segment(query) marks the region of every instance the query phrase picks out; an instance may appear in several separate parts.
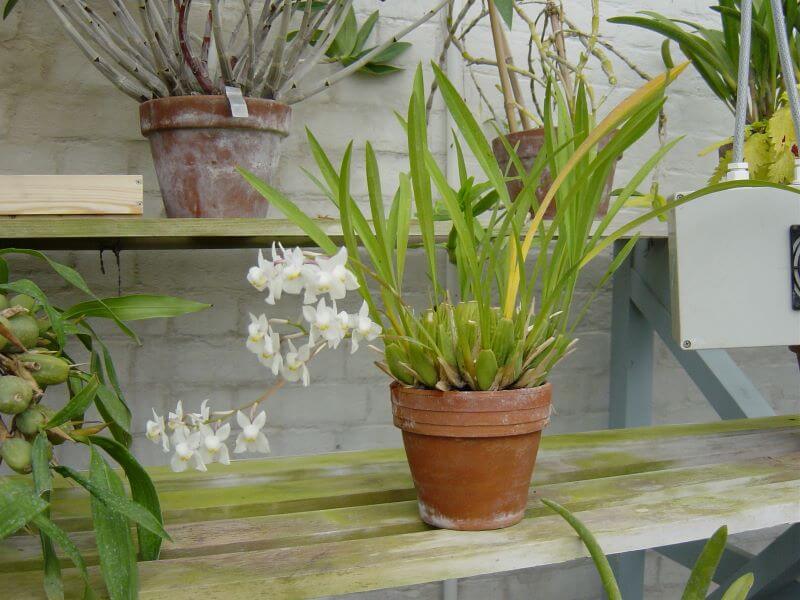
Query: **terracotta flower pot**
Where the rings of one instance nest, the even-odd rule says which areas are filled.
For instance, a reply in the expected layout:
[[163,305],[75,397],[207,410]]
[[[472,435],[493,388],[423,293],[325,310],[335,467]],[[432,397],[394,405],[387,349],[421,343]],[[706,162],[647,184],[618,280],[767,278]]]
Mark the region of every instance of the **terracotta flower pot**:
[[268,207],[266,200],[247,183],[234,168],[240,166],[268,181],[273,179],[278,163],[282,139],[288,135],[292,109],[287,105],[269,100],[248,98],[246,102],[250,116],[245,118],[232,117],[227,97],[196,95],[155,99],[140,104],[141,133],[149,139],[155,167],[168,217],[265,217]]
[[507,527],[523,519],[542,430],[549,422],[551,403],[551,384],[546,384],[537,388],[488,392],[440,391],[405,387],[395,383],[391,388],[392,407],[394,424],[401,429],[406,453],[417,492],[420,516],[428,524],[442,528],[460,530],[486,530]]
[[[511,147],[516,149],[517,156],[526,169],[530,169],[544,144],[545,138],[543,128],[534,128],[505,135]],[[515,166],[508,167],[510,157],[500,137],[492,141],[493,152],[503,172],[507,170],[509,178],[518,175]],[[598,207],[597,216],[601,217],[607,214],[616,166],[616,161],[610,172]],[[539,201],[543,199],[552,183],[552,178],[547,167],[545,168],[540,179],[540,183],[536,190],[536,194]],[[507,181],[507,188],[512,199],[516,198],[523,188],[522,182],[518,180]],[[545,218],[551,219],[555,216],[556,208],[555,203],[551,203],[545,213]],[[605,145],[611,137],[607,136],[601,140],[600,144]]]

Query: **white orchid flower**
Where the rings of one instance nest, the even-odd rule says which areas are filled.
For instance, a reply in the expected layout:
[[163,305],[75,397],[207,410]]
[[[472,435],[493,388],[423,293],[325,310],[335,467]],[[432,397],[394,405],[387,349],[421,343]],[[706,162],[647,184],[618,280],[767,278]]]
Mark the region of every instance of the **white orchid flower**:
[[311,326],[311,333],[309,339],[309,344],[313,344],[317,335],[323,338],[332,348],[336,348],[344,337],[345,333],[334,302],[332,307],[327,306],[324,298],[321,298],[316,308],[308,305],[303,306],[303,315],[306,320]]
[[270,330],[269,334],[263,338],[258,354],[258,359],[261,364],[272,370],[273,375],[277,375],[280,370],[283,363],[283,359],[280,353],[280,337],[278,333]]
[[270,327],[266,315],[262,314],[259,317],[249,314],[251,322],[248,326],[248,335],[246,343],[246,347],[252,352],[256,354],[260,353],[263,347],[264,338],[270,334]]
[[334,256],[329,258],[319,257],[316,262],[318,269],[309,276],[309,290],[306,297],[328,294],[332,300],[343,299],[348,290],[358,289],[358,283],[353,273],[346,268],[348,257],[346,248],[342,247]]
[[183,429],[177,429],[173,439],[175,445],[174,449],[175,451],[171,460],[170,465],[173,471],[178,472],[185,471],[192,464],[198,471],[207,471],[206,466],[198,450],[201,441],[199,432],[187,436]]
[[[188,435],[189,429],[184,420],[184,414],[182,405],[182,401],[179,400],[177,404],[175,412],[168,412],[167,422],[168,428],[174,432],[173,436],[180,433]],[[173,443],[176,443],[173,438]]]
[[310,375],[306,364],[310,358],[310,348],[309,344],[302,345],[298,351],[293,344],[290,339],[289,343],[289,349],[283,362],[281,373],[284,379],[290,382],[295,382],[301,379],[304,386],[309,386]]
[[208,421],[210,417],[209,399],[205,399],[201,404],[200,411],[199,413],[191,413],[189,416],[193,427],[196,427]]
[[234,453],[242,453],[248,451],[252,452],[269,453],[270,450],[268,441],[265,435],[261,430],[264,426],[266,422],[266,415],[264,411],[260,413],[251,421],[242,411],[238,411],[236,416],[237,422],[242,429],[237,438]]
[[358,313],[350,317],[351,339],[352,353],[357,351],[360,340],[372,341],[381,334],[382,330],[380,325],[371,320],[369,313],[369,308],[365,300],[362,305]]
[[224,442],[229,436],[231,427],[229,423],[225,423],[215,431],[209,426],[204,424],[200,426],[200,437],[201,441],[198,451],[203,462],[206,464],[217,462],[227,466],[230,462],[228,449]]
[[169,442],[169,438],[166,432],[165,418],[162,416],[157,415],[154,408],[152,409],[154,420],[148,420],[146,424],[146,437],[155,443],[161,443],[164,452],[168,452],[170,448]]
[[257,291],[262,291],[266,289],[275,272],[275,266],[273,262],[265,259],[261,250],[259,249],[257,265],[250,268],[247,275],[247,279]]
[[283,250],[284,261],[283,268],[283,291],[290,294],[299,294],[307,284],[304,276],[305,256],[302,250],[297,247],[289,251]]

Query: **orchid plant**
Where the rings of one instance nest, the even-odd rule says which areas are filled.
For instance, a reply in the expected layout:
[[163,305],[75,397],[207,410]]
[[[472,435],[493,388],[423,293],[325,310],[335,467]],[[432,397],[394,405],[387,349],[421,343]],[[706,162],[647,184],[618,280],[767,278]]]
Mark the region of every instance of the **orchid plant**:
[[309,362],[325,349],[337,349],[344,339],[350,339],[351,352],[356,352],[362,342],[371,342],[381,335],[382,327],[371,319],[368,304],[363,302],[358,312],[350,314],[337,308],[337,302],[345,299],[349,291],[360,289],[355,273],[348,268],[348,251],[343,247],[331,257],[297,248],[288,250],[279,245],[273,245],[269,259],[259,250],[257,262],[247,273],[247,281],[259,292],[266,292],[265,303],[273,306],[284,294],[302,297],[301,314],[296,321],[251,314],[245,344],[263,366],[279,379],[262,397],[236,410],[212,411],[206,399],[197,413],[184,413],[181,401],[166,419],[153,411],[153,419],[146,422],[147,438],[160,445],[165,453],[173,452],[170,464],[173,471],[180,472],[192,467],[205,472],[209,463],[230,464],[230,451],[226,443],[232,433],[230,420],[235,419],[240,429],[232,453],[269,453],[270,447],[263,430],[266,423],[266,412],[256,412],[263,402],[287,382],[300,382],[304,387],[310,384]]
[[[591,107],[582,88],[573,111],[557,85],[550,85],[543,105],[546,147],[529,173],[522,169],[512,147],[508,149],[521,173],[525,173],[523,190],[513,202],[506,188],[506,179],[476,119],[442,71],[433,65],[436,81],[460,135],[455,144],[458,160],[457,185],[451,185],[428,146],[423,75],[418,68],[407,116],[400,119],[408,137],[409,171],[402,174],[387,215],[377,161],[371,145],[366,146],[366,165],[371,221],[360,211],[349,190],[352,146],[348,146],[338,171],[311,133],[308,139],[322,177],[314,180],[339,211],[350,267],[366,306],[362,310],[383,342],[382,358],[375,363],[399,385],[445,390],[498,390],[542,386],[554,366],[575,347],[574,330],[591,301],[577,311],[572,307],[578,272],[615,241],[645,221],[666,212],[679,202],[654,209],[613,232],[607,229],[612,219],[675,142],[665,145],[650,157],[618,195],[601,223],[593,223],[604,182],[614,161],[655,123],[663,103],[665,86],[684,68],[679,67],[650,81],[614,109],[597,127],[592,127]],[[242,170],[244,177],[330,256],[343,256],[343,252],[297,205],[269,185]],[[419,313],[402,296],[407,253],[414,236],[422,241],[430,283],[431,306]],[[445,243],[457,268],[458,290],[445,290],[436,267],[437,235],[435,220],[450,220],[453,228]],[[541,203],[535,193],[545,165],[555,178]],[[463,147],[466,143],[482,170],[483,182],[468,172]],[[637,239],[633,236],[609,267],[601,285],[621,263]],[[549,224],[542,219],[549,203],[558,203],[557,217]],[[369,258],[368,265],[357,259],[359,241]],[[535,241],[539,253],[528,268],[526,261]],[[368,286],[369,279],[378,283],[377,295]],[[412,234],[412,214],[415,207],[417,223]],[[611,137],[607,144],[598,145],[603,136]]]

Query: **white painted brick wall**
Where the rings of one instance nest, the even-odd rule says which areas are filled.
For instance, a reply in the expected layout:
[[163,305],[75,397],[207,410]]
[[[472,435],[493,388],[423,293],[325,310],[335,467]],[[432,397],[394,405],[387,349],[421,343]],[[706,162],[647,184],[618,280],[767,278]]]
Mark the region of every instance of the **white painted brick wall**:
[[[139,348],[109,327],[105,327],[135,418],[134,452],[148,465],[165,461],[158,448],[143,439],[143,426],[151,405],[163,413],[179,399],[194,407],[207,397],[219,408],[228,408],[258,397],[269,382],[265,372],[241,345],[248,312],[265,310],[260,298],[243,280],[255,253],[249,250],[220,251],[129,252],[122,254],[121,289],[124,293],[171,293],[215,304],[206,314],[138,325],[145,344]],[[0,24],[0,173],[143,173],[148,216],[163,213],[147,142],[139,135],[136,105],[108,84],[68,41],[48,11],[28,1],[17,15]],[[421,60],[429,77],[428,61],[438,55],[442,37],[439,22],[432,21],[408,37],[415,45],[401,60],[408,70],[387,79],[355,77],[295,109],[292,135],[285,145],[279,185],[314,215],[332,215],[330,206],[299,169],[314,167],[305,143],[304,127],[309,125],[335,159],[340,157],[348,140],[355,139],[354,190],[363,197],[363,147],[367,138],[374,144],[388,191],[405,165],[404,142],[393,112],[405,110],[414,66]],[[289,387],[268,402],[269,434],[274,454],[313,453],[400,445],[400,435],[392,426],[385,380],[372,366],[368,351],[356,354],[328,353],[315,362],[312,388]],[[579,330],[581,341],[577,351],[554,373],[557,413],[547,433],[603,428],[607,424],[610,289],[602,292]],[[669,134],[687,136],[664,164],[664,191],[689,190],[702,184],[713,165],[713,157],[697,158],[696,151],[729,134],[732,119],[691,69],[671,88],[668,104]],[[461,598],[555,598],[569,600],[600,598],[600,585],[589,563],[580,561],[560,566],[470,579],[460,583]],[[659,341],[654,387],[657,423],[711,420],[717,416]],[[792,356],[785,348],[741,350],[733,355],[778,412],[798,411],[798,372]],[[601,0],[603,18],[644,9],[714,23],[707,0]],[[642,30],[606,25],[610,41],[652,74],[660,70],[659,37]],[[116,294],[118,273],[112,255],[105,254],[106,274],[102,275],[96,253],[59,253],[53,257],[78,267],[99,294]],[[648,558],[647,598],[675,598],[687,571],[654,554]],[[390,0],[379,5],[384,17],[376,32],[384,37],[432,4],[423,0]],[[19,273],[31,275],[61,303],[76,299],[75,293],[32,261],[15,260]],[[370,599],[439,598],[439,584],[358,595]],[[622,182],[656,145],[654,134],[624,157],[617,180]],[[433,149],[440,159],[445,153],[443,110],[437,101],[430,124]],[[424,303],[426,283],[418,255],[409,266],[409,286]],[[640,82],[618,62],[614,63],[621,83],[610,97],[617,101]],[[606,256],[584,276],[578,293],[584,297],[609,261]],[[566,2],[572,17],[586,24],[589,3]],[[470,48],[476,55],[491,51],[487,30]],[[495,74],[489,68],[477,68],[477,76],[490,93]],[[520,30],[511,37],[518,60],[524,60],[524,35]],[[284,301],[272,313],[294,315],[297,308]],[[374,9],[376,2],[357,1],[360,16]],[[465,77],[467,100],[476,106],[476,95]]]

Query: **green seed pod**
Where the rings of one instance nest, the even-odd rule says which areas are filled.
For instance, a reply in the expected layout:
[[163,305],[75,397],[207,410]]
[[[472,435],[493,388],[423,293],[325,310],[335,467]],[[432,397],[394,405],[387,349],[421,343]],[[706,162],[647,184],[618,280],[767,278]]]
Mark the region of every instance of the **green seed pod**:
[[34,436],[46,425],[54,413],[49,407],[40,404],[36,404],[31,406],[26,410],[15,417],[14,424],[19,431],[26,436]]
[[18,438],[10,438],[5,440],[0,451],[0,455],[10,468],[20,474],[26,474],[31,472],[32,467],[31,463],[32,459],[32,446],[28,441]]
[[18,306],[27,309],[30,313],[34,313],[37,308],[38,308],[35,299],[26,295],[20,294],[10,298],[9,303],[12,307]]
[[18,360],[25,363],[29,363],[28,369],[31,373],[36,382],[40,385],[51,385],[64,383],[67,379],[69,374],[69,363],[63,358],[47,354],[25,353],[17,356]]
[[401,382],[408,385],[413,385],[415,382],[415,378],[412,372],[404,365],[406,358],[398,345],[394,344],[388,344],[385,349],[385,355],[388,368],[394,377]]
[[410,366],[418,375],[421,383],[428,388],[434,388],[439,380],[438,370],[435,365],[432,358],[423,348],[416,344],[410,344],[408,352]]
[[[10,343],[4,336],[0,335],[0,350],[2,350]],[[0,317],[0,322],[6,329],[10,329],[10,324],[7,318],[4,317]]]
[[0,310],[4,310],[4,309],[8,308],[9,304],[8,300],[6,296],[2,294],[0,294]]
[[[39,337],[39,328],[35,318],[28,314],[17,314],[9,319],[9,328],[22,344],[26,348],[30,348],[35,347]],[[7,351],[11,351],[20,352],[21,350],[13,344],[9,344]]]
[[26,410],[30,404],[33,394],[33,390],[30,384],[23,379],[14,375],[0,376],[0,412],[7,414],[18,414]]
[[37,320],[39,331],[40,338],[42,336],[51,330],[52,326],[50,319],[46,316],[43,316],[39,318]]
[[479,353],[476,365],[477,382],[480,390],[488,390],[492,385],[497,374],[498,370],[497,360],[493,351],[488,349],[484,349]]

